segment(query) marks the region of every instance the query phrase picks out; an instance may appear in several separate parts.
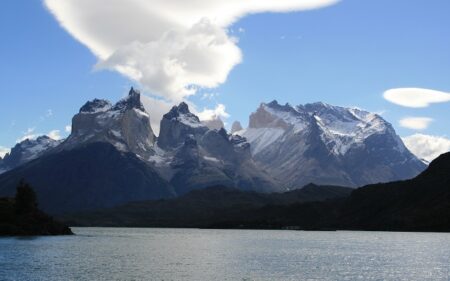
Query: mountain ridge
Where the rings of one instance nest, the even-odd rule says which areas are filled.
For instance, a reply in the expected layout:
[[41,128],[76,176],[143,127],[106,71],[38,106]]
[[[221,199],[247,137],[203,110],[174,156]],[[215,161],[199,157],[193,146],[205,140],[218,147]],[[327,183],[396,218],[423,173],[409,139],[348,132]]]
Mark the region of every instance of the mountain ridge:
[[329,105],[321,102],[296,106],[280,105],[276,100],[266,104],[262,103],[255,113],[251,114],[248,128],[234,133],[246,137],[252,147],[252,155],[258,163],[288,187],[293,188],[312,182],[319,184],[336,184],[356,187],[370,183],[385,182],[393,180],[412,178],[427,167],[411,153],[407,149],[391,125],[379,115],[353,108],[347,108]]

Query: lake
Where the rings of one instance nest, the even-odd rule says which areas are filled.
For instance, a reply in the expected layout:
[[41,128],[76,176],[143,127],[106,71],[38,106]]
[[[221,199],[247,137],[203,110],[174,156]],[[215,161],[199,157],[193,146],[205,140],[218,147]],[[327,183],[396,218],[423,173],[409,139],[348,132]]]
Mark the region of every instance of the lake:
[[351,231],[323,232],[244,230],[155,229],[115,228],[74,228],[75,236],[16,238],[0,238],[0,280],[197,280],[376,280],[450,280],[450,234],[422,233],[356,232]]

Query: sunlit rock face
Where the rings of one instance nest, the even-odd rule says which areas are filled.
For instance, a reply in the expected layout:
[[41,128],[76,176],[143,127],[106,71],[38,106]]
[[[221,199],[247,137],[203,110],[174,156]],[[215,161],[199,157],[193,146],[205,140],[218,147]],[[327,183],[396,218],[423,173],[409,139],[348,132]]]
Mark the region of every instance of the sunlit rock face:
[[62,144],[61,149],[71,149],[82,144],[97,142],[106,142],[112,144],[120,151],[131,152],[146,160],[155,153],[153,148],[156,141],[156,137],[153,132],[150,123],[150,117],[143,106],[140,100],[140,93],[132,88],[127,97],[121,100],[114,105],[107,101],[95,99],[86,103],[72,119],[72,132],[68,139]]

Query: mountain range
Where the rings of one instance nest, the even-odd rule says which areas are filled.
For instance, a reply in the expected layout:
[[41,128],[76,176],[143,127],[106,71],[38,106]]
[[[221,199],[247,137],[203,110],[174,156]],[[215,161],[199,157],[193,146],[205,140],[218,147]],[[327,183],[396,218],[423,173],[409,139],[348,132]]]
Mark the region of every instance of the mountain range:
[[12,196],[19,179],[25,179],[34,187],[43,210],[52,213],[61,213],[112,207],[132,201],[149,200],[177,197],[195,190],[213,186],[226,186],[240,190],[266,193],[287,191],[301,188],[309,183],[355,187],[368,184],[413,178],[427,167],[406,149],[390,124],[378,115],[357,109],[342,108],[321,103],[296,106],[280,105],[275,101],[261,106],[250,117],[249,127],[245,129],[238,123],[233,124],[232,133],[228,133],[218,122],[203,123],[195,114],[191,113],[187,104],[183,102],[171,109],[161,120],[159,137],[155,135],[150,124],[150,116],[142,104],[139,91],[132,88],[127,97],[114,104],[105,100],[95,99],[86,103],[72,119],[72,131],[69,137],[61,142],[44,137],[19,143],[0,162],[0,196]]

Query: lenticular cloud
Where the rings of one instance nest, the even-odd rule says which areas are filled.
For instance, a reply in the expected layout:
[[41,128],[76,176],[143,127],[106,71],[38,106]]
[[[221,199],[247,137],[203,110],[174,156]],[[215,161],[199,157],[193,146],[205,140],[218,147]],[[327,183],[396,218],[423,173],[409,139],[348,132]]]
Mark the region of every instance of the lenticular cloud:
[[107,69],[114,70],[138,82],[149,91],[173,101],[177,101],[194,93],[198,87],[213,88],[225,82],[229,73],[242,59],[241,51],[237,45],[237,40],[228,33],[227,28],[237,20],[245,15],[264,12],[287,12],[320,8],[339,2],[336,0],[167,0],[45,0],[46,6],[68,32],[79,41],[90,49],[99,59],[95,69]]
[[450,94],[443,92],[434,90],[418,88],[400,88],[396,89],[392,89],[385,92],[383,96],[387,100],[395,104],[400,105],[405,107],[418,108],[422,108],[427,107],[434,103],[441,103],[450,101]]

